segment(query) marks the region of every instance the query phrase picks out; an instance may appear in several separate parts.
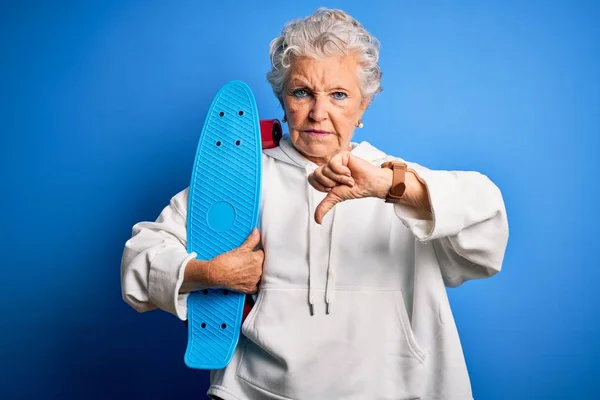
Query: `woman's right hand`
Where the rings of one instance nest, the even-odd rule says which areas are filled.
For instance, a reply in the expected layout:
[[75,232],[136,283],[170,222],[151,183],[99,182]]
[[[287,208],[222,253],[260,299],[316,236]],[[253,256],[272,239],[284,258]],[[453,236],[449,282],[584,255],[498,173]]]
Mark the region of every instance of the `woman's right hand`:
[[194,281],[205,287],[214,288],[224,288],[248,294],[252,294],[258,292],[258,284],[262,275],[264,256],[264,252],[262,249],[254,250],[260,241],[260,236],[259,231],[255,228],[241,246],[228,252],[222,254],[208,261],[192,260],[191,264],[186,267],[184,281]]

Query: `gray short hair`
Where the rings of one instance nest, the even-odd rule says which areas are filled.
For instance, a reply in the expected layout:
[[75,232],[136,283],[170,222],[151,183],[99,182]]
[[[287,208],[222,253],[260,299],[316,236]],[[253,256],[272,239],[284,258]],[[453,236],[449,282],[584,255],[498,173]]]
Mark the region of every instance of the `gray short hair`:
[[267,77],[276,96],[282,101],[283,93],[292,59],[299,56],[319,57],[337,54],[348,54],[354,52],[358,54],[360,65],[358,73],[363,98],[370,98],[381,91],[381,81],[382,73],[378,64],[380,43],[356,20],[347,13],[341,10],[329,9],[321,7],[307,17],[293,20],[285,24],[280,36],[270,42],[270,54],[272,69],[268,72]]

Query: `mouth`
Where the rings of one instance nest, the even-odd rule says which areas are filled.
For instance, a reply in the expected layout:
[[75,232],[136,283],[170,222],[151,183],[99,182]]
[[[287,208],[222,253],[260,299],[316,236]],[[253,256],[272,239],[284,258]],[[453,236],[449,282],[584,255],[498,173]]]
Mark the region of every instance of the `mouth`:
[[309,130],[303,130],[302,132],[309,135],[313,136],[322,137],[331,134],[330,132],[321,130],[307,129]]

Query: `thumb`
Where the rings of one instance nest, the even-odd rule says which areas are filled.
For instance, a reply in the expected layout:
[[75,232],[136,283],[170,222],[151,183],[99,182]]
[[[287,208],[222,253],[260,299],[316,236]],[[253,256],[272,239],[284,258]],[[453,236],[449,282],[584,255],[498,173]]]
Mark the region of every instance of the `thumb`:
[[252,250],[259,244],[260,240],[260,236],[259,232],[257,228],[253,228],[249,236],[248,236],[240,247]]
[[329,192],[325,198],[320,202],[315,211],[315,221],[319,224],[321,224],[324,217],[335,205],[342,201],[340,197],[332,192]]
[[342,158],[342,165],[346,167],[347,167],[350,161],[351,154],[348,150],[347,152],[343,153]]

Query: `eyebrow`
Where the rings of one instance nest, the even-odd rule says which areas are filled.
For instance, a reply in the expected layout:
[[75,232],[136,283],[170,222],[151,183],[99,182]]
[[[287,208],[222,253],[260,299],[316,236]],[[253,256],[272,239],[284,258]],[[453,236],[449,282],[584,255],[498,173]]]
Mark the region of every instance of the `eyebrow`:
[[[297,87],[308,88],[312,90],[308,84],[303,80],[300,78],[293,78],[291,79],[290,80],[290,87]],[[350,90],[341,86],[335,86],[330,88],[329,88],[325,91],[337,91],[335,90],[342,91],[348,91]]]
[[288,85],[291,87],[309,87],[309,85],[303,80],[298,78],[294,78],[289,80],[290,84]]

